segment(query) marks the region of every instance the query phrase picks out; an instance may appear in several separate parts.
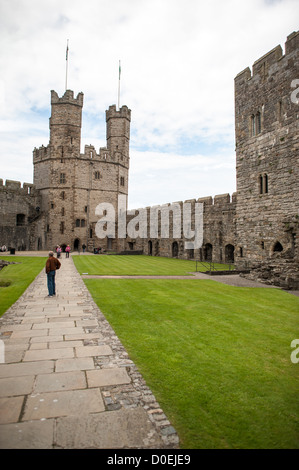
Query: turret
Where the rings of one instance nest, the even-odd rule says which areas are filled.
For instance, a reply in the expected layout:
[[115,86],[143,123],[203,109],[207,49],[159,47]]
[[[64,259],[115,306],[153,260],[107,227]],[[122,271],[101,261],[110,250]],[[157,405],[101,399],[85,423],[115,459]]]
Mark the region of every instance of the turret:
[[50,129],[50,137],[51,157],[57,158],[61,158],[80,155],[81,129],[81,121],[83,102],[83,93],[79,93],[75,99],[72,91],[68,89],[60,99],[57,93],[52,90],[51,93],[51,106]]
[[120,163],[127,167],[129,166],[129,146],[130,132],[131,110],[126,106],[122,106],[117,112],[115,104],[106,111],[107,139],[107,148],[111,156],[115,161]]

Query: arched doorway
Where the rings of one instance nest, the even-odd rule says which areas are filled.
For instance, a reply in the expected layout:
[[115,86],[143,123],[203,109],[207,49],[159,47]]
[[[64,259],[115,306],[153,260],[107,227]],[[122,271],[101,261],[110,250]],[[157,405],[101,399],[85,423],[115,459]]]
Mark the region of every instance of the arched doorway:
[[178,244],[176,241],[172,243],[172,257],[178,257]]
[[204,261],[212,261],[212,254],[213,248],[211,244],[209,243],[207,243],[204,247],[203,253],[204,257]]
[[225,262],[229,263],[233,263],[234,261],[234,246],[230,244],[229,244],[225,246]]
[[74,244],[74,251],[79,251],[80,245],[80,239],[76,238],[78,239],[75,239]]
[[153,247],[151,239],[149,242],[148,240],[148,255],[152,256],[152,251]]
[[38,237],[38,245],[37,248],[39,252],[42,248],[42,241],[41,237]]

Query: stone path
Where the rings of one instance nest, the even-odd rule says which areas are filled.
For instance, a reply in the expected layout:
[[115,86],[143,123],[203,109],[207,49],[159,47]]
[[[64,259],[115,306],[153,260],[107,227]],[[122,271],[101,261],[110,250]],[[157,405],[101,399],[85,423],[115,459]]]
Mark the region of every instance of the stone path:
[[62,265],[56,276],[57,297],[47,297],[46,276],[43,270],[18,301],[0,318],[0,338],[4,343],[5,360],[0,365],[0,448],[20,448],[38,449],[57,448],[70,449],[95,448],[99,449],[144,448],[179,448],[179,442],[177,434],[109,324],[92,299],[70,257],[61,259]]

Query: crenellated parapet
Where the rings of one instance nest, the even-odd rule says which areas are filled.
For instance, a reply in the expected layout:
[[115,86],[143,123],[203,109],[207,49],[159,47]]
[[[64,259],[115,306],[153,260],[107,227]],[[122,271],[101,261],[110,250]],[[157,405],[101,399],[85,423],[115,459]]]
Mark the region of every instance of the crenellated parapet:
[[2,191],[8,193],[10,192],[15,194],[17,193],[20,195],[29,196],[27,195],[33,196],[37,195],[36,194],[36,189],[34,184],[24,182],[22,187],[22,183],[20,181],[10,180],[6,180],[4,185],[3,183],[3,179],[0,179],[0,191]]
[[111,105],[107,111],[106,109],[106,121],[111,118],[125,118],[131,121],[131,110],[125,105],[124,105],[118,110],[116,109],[116,105]]
[[76,98],[74,98],[74,92],[71,90],[66,90],[63,96],[59,97],[56,91],[52,90],[51,91],[51,105],[56,104],[70,104],[78,106],[83,107],[83,99],[84,95],[82,92],[78,93]]
[[35,147],[33,151],[33,163],[50,158],[51,154],[51,150],[50,145],[46,146],[46,147],[42,145],[41,147],[37,148]]
[[273,74],[277,74],[277,70],[280,66],[284,67],[285,64],[282,63],[282,59],[289,55],[295,53],[299,46],[299,30],[289,35],[285,44],[285,55],[283,55],[283,51],[280,45],[277,46],[267,53],[255,61],[252,67],[252,73],[249,67],[245,68],[245,69],[236,75],[235,80],[235,84],[238,86],[244,86],[247,82],[253,78],[261,79],[263,80]]

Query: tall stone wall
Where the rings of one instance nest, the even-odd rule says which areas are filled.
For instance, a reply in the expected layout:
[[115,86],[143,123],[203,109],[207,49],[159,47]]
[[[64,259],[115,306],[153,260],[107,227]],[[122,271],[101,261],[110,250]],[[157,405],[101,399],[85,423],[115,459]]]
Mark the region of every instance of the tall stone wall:
[[[234,262],[235,232],[235,220],[236,194],[234,193],[231,198],[229,194],[218,195],[213,198],[209,197],[177,202],[160,206],[154,206],[136,210],[128,217],[127,222],[128,231],[132,230],[132,224],[136,226],[136,237],[128,236],[122,246],[124,251],[136,250],[148,255],[171,257],[186,259],[197,259],[202,261],[223,262]],[[196,208],[203,204],[203,239],[201,248],[189,248],[189,242],[194,241],[194,237],[190,237],[184,225],[184,211],[190,208],[191,232],[195,232],[195,224],[200,221],[199,217],[196,218]],[[158,218],[157,236],[151,235],[151,227],[154,227],[154,218],[157,214]],[[161,213],[164,209],[166,215],[164,221]],[[146,221],[144,230],[142,226],[144,220]]]
[[251,275],[285,287],[299,286],[299,273],[298,269],[299,247],[298,218],[299,170],[298,158],[299,150],[299,101],[294,98],[294,84],[299,85],[299,61],[298,57],[299,41],[299,32],[294,32],[287,38],[284,55],[279,45],[254,63],[252,71],[248,68],[235,77],[235,114],[237,189],[238,196],[236,210],[236,261],[238,267],[246,267],[252,270]]
[[5,185],[0,178],[0,214],[1,219],[0,230],[0,247],[4,245],[9,249],[13,248],[17,250],[25,250],[41,248],[44,244],[43,233],[43,214],[41,210],[41,198],[39,193],[36,189],[33,184],[24,183],[22,187],[19,181],[6,180]]

